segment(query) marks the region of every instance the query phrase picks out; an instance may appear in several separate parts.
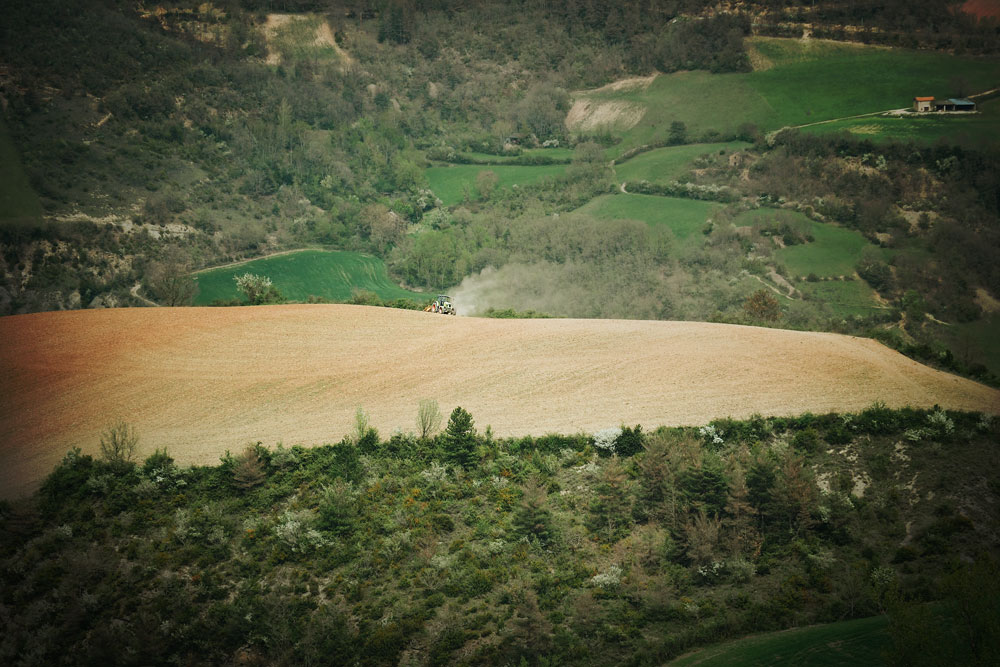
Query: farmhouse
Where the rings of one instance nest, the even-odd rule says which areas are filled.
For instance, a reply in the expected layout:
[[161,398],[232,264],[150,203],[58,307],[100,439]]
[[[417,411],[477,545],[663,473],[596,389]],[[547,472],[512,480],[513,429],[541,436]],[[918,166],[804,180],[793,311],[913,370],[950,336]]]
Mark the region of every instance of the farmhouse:
[[914,111],[920,112],[943,111],[947,112],[964,111],[976,111],[976,106],[974,102],[966,98],[952,98],[945,100],[937,100],[933,97],[923,97],[919,96],[913,98],[913,105]]

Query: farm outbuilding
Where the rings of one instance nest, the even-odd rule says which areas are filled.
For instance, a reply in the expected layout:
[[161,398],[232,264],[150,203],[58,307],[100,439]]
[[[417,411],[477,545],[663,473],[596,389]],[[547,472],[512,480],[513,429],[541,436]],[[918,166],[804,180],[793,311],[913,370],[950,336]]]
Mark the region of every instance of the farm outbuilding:
[[914,111],[921,112],[933,111],[934,97],[913,97]]
[[952,98],[945,100],[935,100],[934,105],[936,111],[975,111],[976,107],[975,103],[968,99],[964,98]]

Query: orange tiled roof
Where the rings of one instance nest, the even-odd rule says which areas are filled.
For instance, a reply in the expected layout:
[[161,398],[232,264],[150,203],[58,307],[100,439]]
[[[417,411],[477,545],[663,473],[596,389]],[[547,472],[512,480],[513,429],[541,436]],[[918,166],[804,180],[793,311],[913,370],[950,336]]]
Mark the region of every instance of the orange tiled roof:
[[914,98],[915,101],[934,101],[935,97],[919,97],[919,96]]

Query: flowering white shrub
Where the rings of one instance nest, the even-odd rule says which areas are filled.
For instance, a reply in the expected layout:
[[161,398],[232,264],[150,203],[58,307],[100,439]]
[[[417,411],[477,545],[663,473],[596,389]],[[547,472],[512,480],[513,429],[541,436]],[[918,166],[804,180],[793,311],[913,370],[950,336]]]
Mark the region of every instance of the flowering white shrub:
[[500,539],[496,539],[491,541],[487,543],[487,550],[490,554],[495,555],[502,553],[504,551],[506,544],[504,540]]
[[954,430],[954,423],[941,408],[928,415],[928,422],[932,428],[942,435],[946,435],[951,434]]
[[713,444],[723,444],[724,440],[720,431],[718,431],[714,425],[707,425],[699,428],[699,434],[709,442]]
[[602,429],[593,435],[594,447],[600,451],[604,451],[610,454],[614,454],[617,441],[622,432],[620,427]]
[[448,481],[449,474],[448,467],[435,461],[431,463],[431,467],[421,472],[420,474],[430,486],[435,487],[441,486]]
[[318,530],[308,527],[311,517],[311,513],[307,511],[297,512],[286,511],[274,529],[276,537],[287,545],[295,553],[306,553],[327,546],[328,542]]
[[622,569],[617,565],[611,565],[606,571],[593,576],[590,580],[591,585],[606,589],[617,587],[620,584],[623,573]]

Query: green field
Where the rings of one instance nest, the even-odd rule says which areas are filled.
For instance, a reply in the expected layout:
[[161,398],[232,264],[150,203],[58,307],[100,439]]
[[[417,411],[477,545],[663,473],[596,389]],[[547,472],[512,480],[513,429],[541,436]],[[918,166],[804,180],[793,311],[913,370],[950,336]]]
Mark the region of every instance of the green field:
[[1000,144],[1000,99],[993,99],[978,105],[980,113],[951,115],[876,116],[836,121],[805,127],[803,131],[820,135],[841,132],[847,132],[859,139],[870,139],[874,141],[909,141],[928,144],[943,140],[965,146],[981,148],[984,141],[995,146]]
[[1000,313],[989,313],[978,321],[966,323],[955,323],[948,326],[938,326],[935,331],[948,345],[960,360],[983,364],[993,373],[1000,376],[1000,347],[997,343],[1000,338]]
[[521,186],[531,184],[546,178],[560,175],[566,170],[566,165],[531,166],[513,166],[455,165],[444,167],[430,167],[425,172],[431,190],[447,207],[464,201],[466,185],[473,200],[479,197],[475,182],[477,174],[482,171],[492,171],[498,176],[498,187],[507,188],[517,185]]
[[313,250],[304,250],[206,270],[194,275],[200,287],[195,305],[206,305],[216,300],[237,299],[243,297],[236,289],[234,277],[248,272],[267,276],[286,299],[293,301],[305,301],[312,295],[335,301],[347,301],[355,289],[370,290],[384,299],[408,298],[420,301],[428,300],[430,296],[402,289],[388,278],[383,260],[354,252]]
[[995,61],[954,56],[940,53],[880,48],[818,40],[804,43],[795,39],[753,38],[749,42],[769,68],[747,73],[713,74],[703,71],[688,71],[658,76],[647,89],[590,94],[591,99],[621,100],[641,105],[647,110],[641,121],[626,133],[615,150],[619,154],[626,149],[665,138],[673,121],[685,122],[689,133],[699,134],[707,130],[733,131],[742,123],[755,123],[762,131],[908,106],[915,95],[954,96],[952,81],[963,76],[972,92],[992,89],[1000,78],[1000,65]]
[[0,220],[21,219],[37,219],[44,213],[37,195],[32,188],[20,161],[20,157],[7,128],[0,117]]
[[617,181],[635,181],[646,180],[653,183],[669,183],[677,180],[688,172],[697,158],[710,153],[731,152],[743,149],[750,145],[744,142],[725,142],[727,143],[693,144],[662,148],[642,153],[622,163],[615,166]]
[[[797,212],[783,211],[782,215],[814,238],[813,242],[785,247],[777,250],[774,255],[793,275],[804,276],[813,273],[820,277],[847,275],[852,275],[865,247],[874,247],[859,232],[827,223],[816,222]],[[772,209],[758,209],[740,214],[733,222],[738,226],[766,223],[775,213]]]
[[582,213],[601,219],[628,219],[639,220],[651,225],[663,225],[669,227],[678,241],[683,244],[701,243],[702,231],[708,219],[721,205],[715,203],[689,199],[638,194],[601,195],[577,210]]
[[890,642],[887,616],[872,617],[758,635],[716,645],[679,658],[668,664],[674,667],[748,667],[765,666],[826,667],[882,664],[881,652]]
[[804,282],[796,283],[796,287],[815,301],[826,304],[832,313],[841,317],[856,316],[868,316],[884,309],[875,301],[875,292],[867,283],[859,279],[849,281],[836,281]]

